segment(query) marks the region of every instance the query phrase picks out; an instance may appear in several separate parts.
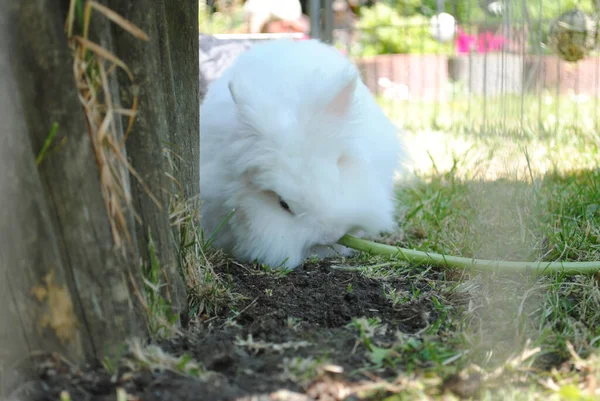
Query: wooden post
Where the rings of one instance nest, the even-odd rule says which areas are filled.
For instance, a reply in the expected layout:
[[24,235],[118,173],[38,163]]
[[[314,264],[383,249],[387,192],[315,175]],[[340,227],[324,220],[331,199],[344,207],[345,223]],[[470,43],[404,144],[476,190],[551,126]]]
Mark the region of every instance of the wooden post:
[[[14,343],[15,347],[3,347],[8,353],[2,357],[2,371],[13,372],[14,363],[25,360],[35,352],[56,352],[75,362],[100,359],[110,353],[128,337],[146,334],[144,316],[136,307],[136,301],[130,291],[131,277],[140,282],[137,257],[127,258],[115,251],[99,181],[99,172],[93,155],[81,106],[78,100],[73,76],[72,59],[63,29],[67,5],[50,0],[24,0],[19,2],[2,0],[0,4],[0,93],[3,127],[0,131],[0,177],[2,210],[0,214],[0,265],[3,287],[0,293],[3,329],[3,337]],[[56,123],[56,133],[51,145],[60,144],[55,152],[48,154],[36,164],[36,159]],[[6,378],[2,390],[5,394],[15,382]]]
[[[185,288],[178,272],[177,259],[173,251],[175,241],[173,230],[169,230],[168,206],[171,193],[178,190],[178,184],[182,186],[186,196],[197,196],[199,192],[199,138],[198,65],[197,55],[198,43],[197,2],[166,2],[155,0],[137,0],[133,3],[120,0],[108,0],[106,5],[143,30],[150,38],[150,42],[144,42],[113,26],[114,51],[130,68],[139,86],[139,114],[128,141],[128,154],[133,166],[164,207],[160,212],[136,182],[131,186],[137,212],[145,224],[136,228],[139,243],[147,243],[149,229],[154,240],[160,261],[165,271],[169,285],[165,294],[171,300],[174,311],[183,311],[181,317],[185,323]],[[175,162],[175,172],[167,161],[166,152]],[[121,98],[125,101],[131,98],[131,94],[121,91]],[[127,82],[127,77],[121,74],[119,82]],[[148,261],[148,254],[141,253],[144,259]],[[166,173],[175,177],[176,183]]]
[[[5,13],[8,9],[3,5],[0,11],[0,117],[3,122],[0,136],[0,209],[0,310],[0,398],[4,398],[20,381],[19,373],[26,373],[30,366],[28,358],[33,351],[55,351],[73,360],[81,360],[86,351],[93,352],[93,345],[84,341],[90,337],[82,334],[87,328],[75,313],[73,297],[66,287],[68,273],[59,249],[57,228],[53,225],[51,211],[35,161],[20,95],[11,65],[15,61],[8,50],[11,37],[6,29],[11,17]],[[17,368],[24,368],[25,372],[19,372]]]
[[[127,211],[128,226],[136,232],[132,252],[124,253],[116,249],[102,192],[100,174],[74,80],[72,56],[64,29],[69,0],[0,0],[0,189],[0,342],[0,399],[19,383],[14,367],[18,365],[26,376],[29,357],[38,352],[55,352],[76,363],[100,361],[128,338],[147,336],[146,313],[140,307],[141,276],[140,259],[149,261],[148,236],[150,231],[168,284],[165,288],[174,312],[186,317],[186,294],[176,263],[174,241],[168,215],[170,194],[174,186],[166,173],[171,173],[164,154],[165,147],[172,141],[183,155],[174,174],[188,195],[195,194],[199,186],[198,75],[198,35],[194,7],[187,3],[170,5],[148,0],[113,1],[112,8],[137,25],[150,37],[150,42],[139,41],[113,26],[96,31],[99,43],[127,63],[136,78],[140,93],[139,116],[126,143],[126,150],[133,166],[160,201],[160,210],[133,177],[128,183],[140,221]],[[130,95],[120,79],[111,79],[111,94],[129,105]],[[36,160],[49,141],[51,150]]]

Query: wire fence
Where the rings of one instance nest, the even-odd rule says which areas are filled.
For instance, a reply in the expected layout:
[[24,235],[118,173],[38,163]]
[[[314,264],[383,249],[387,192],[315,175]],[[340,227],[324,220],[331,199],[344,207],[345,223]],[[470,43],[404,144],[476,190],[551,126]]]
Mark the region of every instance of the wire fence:
[[[364,81],[391,118],[407,129],[416,130],[429,129],[464,132],[477,135],[536,136],[579,135],[598,142],[598,103],[600,92],[600,56],[596,50],[598,17],[595,1],[539,0],[437,0],[424,12],[427,1],[413,0],[390,1],[364,8],[360,17],[349,23],[345,13],[321,8],[319,35],[332,37],[332,43],[354,60],[361,70]],[[326,20],[332,28],[330,33],[323,29]],[[249,37],[239,34],[222,37]],[[264,33],[253,38],[269,38]],[[333,7],[337,1],[330,1],[325,3]],[[420,7],[421,14],[413,12]],[[226,30],[221,23],[221,33]]]

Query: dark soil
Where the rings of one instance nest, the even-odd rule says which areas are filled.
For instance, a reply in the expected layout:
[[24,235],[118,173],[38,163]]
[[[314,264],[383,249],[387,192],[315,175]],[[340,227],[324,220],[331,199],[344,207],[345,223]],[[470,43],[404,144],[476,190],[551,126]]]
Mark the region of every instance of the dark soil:
[[[431,296],[422,296],[411,302],[402,302],[394,307],[384,293],[383,284],[399,291],[420,291],[424,294],[431,290],[422,279],[417,281],[402,277],[384,281],[367,278],[359,272],[338,270],[324,264],[310,264],[283,276],[234,266],[218,273],[233,280],[233,292],[243,296],[230,310],[199,323],[192,323],[185,335],[160,345],[162,350],[173,356],[189,355],[211,373],[191,376],[164,370],[122,367],[112,378],[102,367],[76,371],[63,364],[52,363],[40,368],[40,381],[30,385],[33,400],[58,400],[61,391],[68,390],[72,401],[115,400],[117,388],[125,389],[131,400],[150,401],[185,400],[230,401],[287,400],[357,400],[356,396],[340,391],[371,377],[388,378],[397,376],[404,368],[401,363],[390,367],[375,367],[369,358],[367,346],[360,340],[359,330],[351,324],[354,318],[379,318],[386,328],[376,333],[372,339],[379,347],[397,341],[396,332],[415,333],[439,319]],[[310,369],[285,369],[287,358],[302,358]],[[317,369],[318,363],[310,364],[310,359],[330,364],[335,367]],[[240,340],[266,345],[264,349],[253,349]]]

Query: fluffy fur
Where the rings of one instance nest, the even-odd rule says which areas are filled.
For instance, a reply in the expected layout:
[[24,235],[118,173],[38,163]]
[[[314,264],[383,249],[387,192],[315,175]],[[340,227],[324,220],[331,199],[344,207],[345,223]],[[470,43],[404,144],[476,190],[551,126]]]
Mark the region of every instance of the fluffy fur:
[[[296,268],[309,255],[327,256],[329,247],[345,234],[377,233],[394,229],[393,173],[403,153],[395,127],[383,113],[360,78],[357,68],[335,48],[315,40],[297,41],[277,40],[255,45],[238,57],[231,67],[210,85],[200,111],[201,136],[200,171],[201,223],[207,235],[211,234],[234,208],[234,213],[217,234],[215,244],[242,260],[265,263],[273,267]],[[289,204],[289,211],[282,206],[281,200]]]

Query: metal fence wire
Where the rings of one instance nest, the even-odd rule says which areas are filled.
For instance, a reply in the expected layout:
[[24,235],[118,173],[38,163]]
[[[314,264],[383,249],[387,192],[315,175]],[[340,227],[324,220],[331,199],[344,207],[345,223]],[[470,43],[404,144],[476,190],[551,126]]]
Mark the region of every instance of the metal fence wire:
[[[554,0],[400,0],[377,1],[338,0],[309,0],[302,5],[311,22],[311,36],[331,43],[352,58],[360,68],[364,81],[391,118],[407,129],[456,130],[472,134],[516,136],[584,135],[598,142],[598,100],[600,88],[600,57],[597,50],[600,1]],[[243,18],[242,2],[228,1],[228,12],[221,12],[218,25],[214,20],[215,13],[207,12],[201,27],[201,33],[219,33],[221,37],[245,39],[250,35],[231,33]],[[270,33],[250,36],[255,39],[279,37]]]

